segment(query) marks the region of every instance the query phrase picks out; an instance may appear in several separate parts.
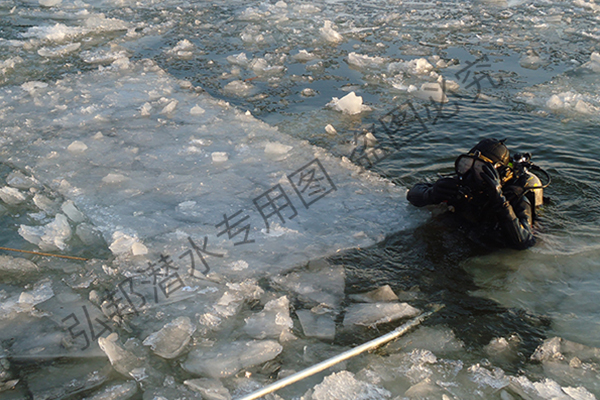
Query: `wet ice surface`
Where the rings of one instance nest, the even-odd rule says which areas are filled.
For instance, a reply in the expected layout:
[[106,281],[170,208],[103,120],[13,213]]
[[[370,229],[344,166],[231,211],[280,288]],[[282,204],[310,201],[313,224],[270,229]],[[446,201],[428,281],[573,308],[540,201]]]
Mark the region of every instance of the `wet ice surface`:
[[[283,398],[327,399],[448,398],[593,398],[598,395],[598,313],[588,299],[600,292],[595,282],[597,227],[588,221],[598,208],[593,185],[599,173],[594,135],[581,121],[598,121],[598,6],[592,2],[472,2],[424,4],[418,2],[212,3],[107,1],[88,4],[76,1],[45,0],[22,3],[0,0],[0,143],[3,160],[0,191],[3,245],[83,256],[92,260],[83,262],[4,255],[0,260],[0,395],[9,398],[64,398],[71,395],[97,399],[154,398],[231,398],[261,387],[385,331],[434,302],[457,303],[462,319],[451,312],[395,343],[282,392]],[[346,248],[365,248],[393,232],[430,239],[428,247],[439,245],[433,233],[413,228],[428,217],[405,206],[403,186],[429,175],[479,138],[481,118],[492,127],[509,131],[510,143],[525,141],[557,176],[557,197],[564,214],[552,207],[540,245],[531,252],[459,257],[411,246],[410,241],[381,246],[384,262],[367,262],[361,280],[351,264],[321,259]],[[409,99],[430,129],[420,140],[415,130],[391,137],[382,130],[394,117],[379,118]],[[484,71],[480,96],[461,69],[485,56],[491,61]],[[397,187],[357,166],[370,164],[397,140],[405,147],[372,169],[397,183]],[[270,189],[278,188],[280,213],[263,220],[258,209]],[[547,340],[527,336],[534,322],[548,319]],[[453,290],[492,299],[510,310],[494,311],[497,307],[453,294]],[[304,192],[299,167],[315,173],[320,184]],[[574,136],[551,135],[554,119],[559,119]],[[241,231],[233,238],[222,232],[228,215]],[[469,271],[475,282],[457,280],[449,265]],[[496,115],[529,121],[527,127],[498,123]],[[434,120],[431,99],[444,105],[444,116]],[[485,314],[501,313],[502,330],[488,320]],[[566,193],[585,185],[577,201]],[[326,192],[336,187],[313,204],[308,196]],[[385,275],[388,261],[401,272]],[[367,158],[341,159],[362,150]],[[569,141],[587,144],[575,150]],[[582,202],[588,212],[578,216]]]

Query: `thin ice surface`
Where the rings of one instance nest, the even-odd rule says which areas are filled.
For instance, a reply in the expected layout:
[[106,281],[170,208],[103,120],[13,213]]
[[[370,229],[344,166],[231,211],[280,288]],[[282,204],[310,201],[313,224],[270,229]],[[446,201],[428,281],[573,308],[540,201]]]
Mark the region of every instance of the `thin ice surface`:
[[[2,91],[3,106],[15,109],[5,120],[4,127],[13,146],[2,149],[14,164],[30,167],[34,174],[71,200],[101,231],[115,255],[132,255],[134,242],[141,242],[154,254],[161,252],[173,253],[187,245],[189,235],[202,247],[206,237],[206,251],[220,256],[209,257],[211,270],[228,275],[252,275],[285,270],[300,262],[350,246],[367,245],[381,238],[386,233],[406,226],[403,190],[360,170],[348,162],[331,157],[323,150],[292,139],[253,118],[207,96],[184,82],[178,82],[150,62],[133,63],[123,58],[110,67],[83,77],[72,76],[48,85],[32,85]],[[41,247],[65,249],[72,234],[63,214],[57,214],[56,219],[43,227],[22,227],[22,237]],[[247,230],[236,236],[236,230],[225,228],[246,217]],[[85,150],[73,152],[67,150],[76,140],[86,144]],[[23,120],[25,115],[37,126],[24,129]],[[205,112],[199,115],[193,111],[200,106]],[[216,152],[227,154],[226,158],[213,156]],[[33,132],[49,132],[42,138]],[[278,203],[268,202],[279,195]]]

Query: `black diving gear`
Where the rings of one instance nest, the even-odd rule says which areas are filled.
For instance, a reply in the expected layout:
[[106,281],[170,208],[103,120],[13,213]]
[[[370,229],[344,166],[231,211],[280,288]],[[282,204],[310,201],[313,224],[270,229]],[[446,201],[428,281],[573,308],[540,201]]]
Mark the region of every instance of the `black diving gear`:
[[529,155],[517,155],[511,160],[508,150],[502,141],[494,139],[483,139],[468,154],[459,156],[455,163],[456,175],[441,178],[433,184],[423,183],[416,184],[407,194],[407,199],[414,205],[419,207],[442,203],[447,205],[449,210],[460,220],[460,226],[467,229],[469,237],[478,242],[486,244],[491,242],[499,245],[522,249],[528,248],[534,244],[533,225],[536,207],[542,205],[543,189],[550,183],[543,185],[538,177],[531,173],[528,169],[541,170],[550,179],[547,173],[531,163]]

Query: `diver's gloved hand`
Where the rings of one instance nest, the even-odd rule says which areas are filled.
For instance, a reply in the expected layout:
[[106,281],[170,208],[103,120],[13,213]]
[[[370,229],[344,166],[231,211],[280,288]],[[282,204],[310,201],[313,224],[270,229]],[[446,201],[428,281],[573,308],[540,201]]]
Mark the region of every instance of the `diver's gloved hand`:
[[491,164],[486,163],[482,168],[480,175],[485,185],[485,189],[488,195],[493,202],[499,205],[504,204],[506,200],[502,190],[502,183],[499,175],[495,168]]
[[431,190],[432,199],[435,204],[440,203],[444,201],[449,201],[456,200],[459,195],[459,189],[460,187],[458,179],[447,177],[449,178],[442,178],[435,182]]

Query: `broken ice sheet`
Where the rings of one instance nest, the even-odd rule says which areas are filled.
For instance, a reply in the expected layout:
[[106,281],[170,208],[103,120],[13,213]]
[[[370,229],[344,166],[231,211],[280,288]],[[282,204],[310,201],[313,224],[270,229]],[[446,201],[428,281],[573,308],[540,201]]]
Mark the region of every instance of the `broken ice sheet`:
[[343,371],[326,376],[322,383],[316,385],[310,395],[312,400],[329,400],[333,399],[340,400],[379,400],[388,399],[392,396],[389,391],[383,388],[357,379],[353,373],[348,371]]
[[287,275],[274,277],[273,281],[284,288],[295,293],[301,301],[307,302],[316,305],[322,304],[333,309],[338,309],[345,295],[345,271],[343,266],[339,265],[329,265],[325,260],[314,260],[309,263],[307,267],[291,272]]
[[161,330],[150,335],[144,340],[143,344],[151,347],[154,353],[164,358],[169,359],[175,358],[182,353],[186,345],[190,342],[191,336],[196,330],[195,326],[188,317],[179,317],[164,326]]
[[209,400],[231,400],[231,396],[228,389],[224,387],[220,380],[214,379],[201,378],[199,379],[191,379],[184,381],[184,384],[188,386],[190,389],[200,393],[204,399]]
[[346,309],[346,313],[344,317],[344,327],[350,327],[357,325],[372,327],[379,324],[391,322],[398,319],[414,317],[420,314],[420,310],[413,307],[406,303],[377,303],[355,304],[351,305]]
[[215,378],[220,378],[232,376],[242,369],[255,365],[260,364],[273,359],[280,354],[283,348],[278,342],[271,340],[239,341],[218,343],[212,348],[197,347],[189,353],[188,358],[182,365],[185,370],[193,374]]
[[326,340],[333,340],[335,337],[335,324],[334,315],[331,313],[317,314],[310,310],[297,310],[296,313],[298,317],[304,333],[305,337],[313,337]]
[[270,301],[265,304],[263,311],[255,314],[245,319],[245,324],[244,329],[247,334],[255,339],[278,338],[285,333],[289,333],[293,326],[293,322],[289,314],[289,299],[285,296]]

